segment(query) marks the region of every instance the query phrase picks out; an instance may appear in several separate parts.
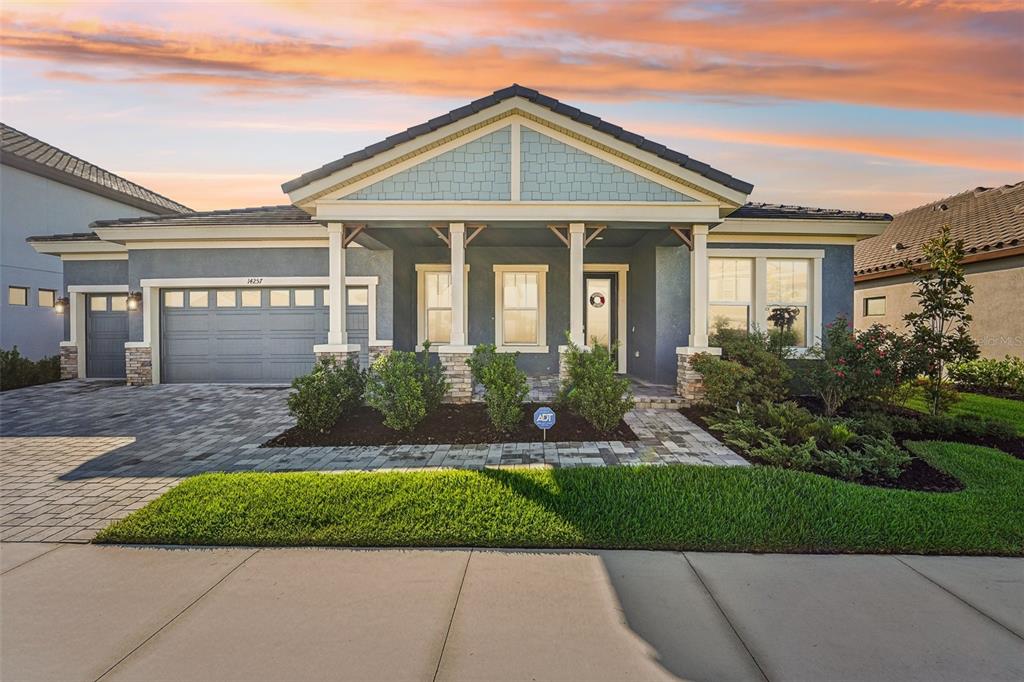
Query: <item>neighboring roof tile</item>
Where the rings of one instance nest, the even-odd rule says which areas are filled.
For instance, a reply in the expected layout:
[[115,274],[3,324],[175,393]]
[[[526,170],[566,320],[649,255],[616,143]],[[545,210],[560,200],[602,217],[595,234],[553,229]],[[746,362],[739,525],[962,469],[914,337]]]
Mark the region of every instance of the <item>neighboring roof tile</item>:
[[312,222],[310,214],[290,204],[288,205],[268,206],[196,212],[181,215],[149,216],[94,221],[89,225],[93,228],[105,227],[191,226],[250,225],[308,224]]
[[0,123],[0,163],[86,190],[147,211],[160,214],[172,214],[189,213],[191,209],[166,197],[92,164],[5,124]]
[[819,219],[850,220],[892,220],[892,216],[886,213],[866,212],[852,210],[830,209],[790,205],[759,203],[747,203],[729,215],[728,218],[786,219]]
[[1024,181],[996,188],[978,187],[896,215],[892,223],[881,235],[859,242],[855,249],[855,274],[864,274],[901,268],[904,262],[919,263],[923,261],[923,245],[941,232],[943,225],[949,225],[952,238],[963,240],[967,255],[995,251],[1024,245]]
[[683,154],[670,150],[659,144],[562,103],[535,90],[514,84],[445,114],[413,127],[359,151],[348,154],[339,159],[283,184],[282,190],[288,193],[350,166],[359,161],[397,146],[402,143],[467,117],[481,110],[518,96],[598,130],[708,178],[734,190],[747,194],[752,191],[753,185],[710,167]]

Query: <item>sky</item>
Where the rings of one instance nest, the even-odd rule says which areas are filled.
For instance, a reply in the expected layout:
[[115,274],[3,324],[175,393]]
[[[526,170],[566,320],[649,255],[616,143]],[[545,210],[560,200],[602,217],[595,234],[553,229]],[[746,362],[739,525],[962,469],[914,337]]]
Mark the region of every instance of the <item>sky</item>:
[[198,210],[287,203],[280,183],[514,82],[534,88],[756,185],[750,200],[896,213],[977,186],[993,186],[1024,181],[1024,0],[719,0],[703,2],[518,0],[325,2],[4,2],[0,6],[0,120]]

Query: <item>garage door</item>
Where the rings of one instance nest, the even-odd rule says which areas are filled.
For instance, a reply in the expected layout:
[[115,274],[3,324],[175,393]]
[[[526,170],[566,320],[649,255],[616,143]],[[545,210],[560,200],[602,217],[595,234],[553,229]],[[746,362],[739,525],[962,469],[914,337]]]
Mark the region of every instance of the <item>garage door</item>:
[[[313,345],[326,343],[329,320],[325,288],[279,288],[247,289],[204,289],[164,290],[162,294],[161,327],[161,380],[170,383],[288,383],[295,377],[308,372],[313,366]],[[348,318],[358,317],[360,311],[353,309]]]
[[88,294],[87,298],[86,327],[86,376],[92,378],[118,378],[126,376],[125,365],[125,344],[128,340],[127,297],[123,295]]

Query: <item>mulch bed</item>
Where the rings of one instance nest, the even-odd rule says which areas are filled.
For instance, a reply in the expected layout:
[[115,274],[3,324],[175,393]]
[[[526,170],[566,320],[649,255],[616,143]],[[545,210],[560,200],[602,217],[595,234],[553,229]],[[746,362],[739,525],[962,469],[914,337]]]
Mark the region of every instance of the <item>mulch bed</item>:
[[[495,430],[488,416],[485,404],[474,403],[465,405],[442,405],[433,410],[414,430],[407,432],[395,431],[384,425],[380,414],[371,408],[363,406],[339,420],[326,433],[310,433],[294,427],[265,442],[263,447],[281,447],[375,445],[478,444],[544,441],[544,434],[532,423],[532,415],[541,404],[525,404],[523,418],[517,428],[510,433],[502,434]],[[565,410],[556,410],[556,424],[547,432],[547,441],[557,442],[610,441],[634,441],[638,438],[623,420],[611,433],[601,433],[582,418]]]
[[[956,492],[964,489],[963,484],[956,478],[932,466],[927,461],[912,455],[910,462],[897,479],[892,480],[869,478],[862,478],[851,482],[869,486],[925,492]],[[706,419],[713,411],[703,406],[679,408],[680,412],[689,419],[703,428],[708,429]],[[736,453],[753,463],[766,466],[774,466],[743,452]],[[904,439],[900,434],[894,434],[896,441],[901,444]],[[813,472],[830,477],[826,472]],[[915,439],[922,439],[918,435]]]

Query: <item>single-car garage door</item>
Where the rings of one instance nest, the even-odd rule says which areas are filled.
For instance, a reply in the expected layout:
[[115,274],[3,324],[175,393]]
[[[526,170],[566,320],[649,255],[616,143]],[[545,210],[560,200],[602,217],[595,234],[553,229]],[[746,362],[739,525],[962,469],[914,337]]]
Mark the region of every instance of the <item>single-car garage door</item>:
[[86,325],[86,376],[92,378],[120,378],[126,376],[125,359],[125,344],[128,340],[127,297],[123,294],[89,294],[87,298]]
[[[326,343],[329,320],[325,288],[243,288],[239,289],[203,289],[163,290],[161,304],[161,381],[169,383],[288,383],[295,377],[308,372],[314,366],[313,345]],[[349,319],[359,314],[358,309],[349,311]],[[352,338],[353,343],[366,342]]]

